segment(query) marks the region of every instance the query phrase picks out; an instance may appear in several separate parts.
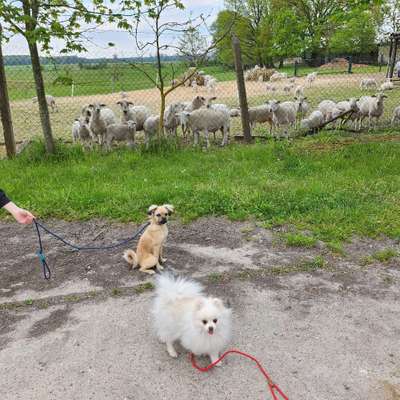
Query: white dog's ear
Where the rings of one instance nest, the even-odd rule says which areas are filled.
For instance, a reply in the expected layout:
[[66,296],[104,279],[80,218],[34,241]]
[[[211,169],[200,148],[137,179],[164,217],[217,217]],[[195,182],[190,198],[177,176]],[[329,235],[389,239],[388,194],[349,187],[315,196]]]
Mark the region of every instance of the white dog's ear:
[[165,207],[168,211],[170,216],[173,212],[174,214],[174,206],[169,204],[166,204],[162,206]]
[[224,305],[221,299],[217,298],[214,298],[213,301],[213,303],[217,308],[222,309],[224,308]]
[[148,209],[147,213],[148,215],[152,215],[154,213],[155,209],[157,209],[158,206],[156,205],[151,205]]
[[195,308],[198,312],[204,305],[204,300],[202,299],[198,299],[197,301],[196,299]]

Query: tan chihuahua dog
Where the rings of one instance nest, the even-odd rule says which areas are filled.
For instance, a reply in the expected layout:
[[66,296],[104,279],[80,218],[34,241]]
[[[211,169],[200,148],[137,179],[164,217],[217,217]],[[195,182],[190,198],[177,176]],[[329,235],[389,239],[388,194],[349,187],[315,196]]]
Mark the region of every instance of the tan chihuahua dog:
[[174,206],[166,204],[161,206],[153,205],[149,207],[148,214],[151,222],[150,223],[139,240],[136,253],[132,250],[125,250],[123,257],[130,265],[130,269],[138,267],[140,271],[150,274],[156,273],[151,268],[156,267],[160,272],[163,268],[161,264],[167,260],[162,258],[163,250],[163,246],[166,240],[168,234],[168,230],[167,226],[168,218],[174,211]]

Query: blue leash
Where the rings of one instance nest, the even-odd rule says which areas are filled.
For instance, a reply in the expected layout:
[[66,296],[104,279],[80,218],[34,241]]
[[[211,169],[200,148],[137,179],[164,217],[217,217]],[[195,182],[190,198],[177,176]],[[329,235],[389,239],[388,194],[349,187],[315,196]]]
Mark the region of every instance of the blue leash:
[[38,238],[39,245],[39,249],[36,253],[42,265],[44,278],[48,281],[51,277],[51,271],[46,259],[45,253],[44,253],[40,228],[55,238],[60,241],[65,245],[70,247],[78,251],[87,251],[108,250],[120,247],[136,239],[147,227],[150,223],[148,222],[138,229],[133,236],[122,240],[116,244],[104,246],[81,246],[75,245],[65,240],[65,239],[53,232],[35,219],[32,221],[34,222]]

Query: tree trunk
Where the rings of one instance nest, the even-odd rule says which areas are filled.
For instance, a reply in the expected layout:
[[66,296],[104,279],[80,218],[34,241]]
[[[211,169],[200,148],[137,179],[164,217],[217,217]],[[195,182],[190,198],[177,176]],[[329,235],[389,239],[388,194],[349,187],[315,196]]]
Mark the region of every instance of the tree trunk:
[[160,140],[162,132],[163,132],[164,128],[164,119],[165,105],[166,103],[165,98],[165,94],[161,92],[160,93],[161,99],[160,109],[159,126],[158,133],[159,137],[158,139]]
[[3,55],[2,50],[2,28],[0,24],[0,105],[1,119],[2,123],[6,149],[7,157],[11,158],[16,155],[16,146],[13,129],[10,106],[9,102],[8,91],[6,80],[6,76],[5,72]]
[[30,52],[33,72],[40,114],[41,123],[44,136],[45,140],[45,146],[48,153],[55,153],[55,147],[52,132],[48,108],[45,92],[44,84],[38,51],[36,43],[28,43],[29,48]]
[[284,59],[282,58],[279,59],[279,64],[278,68],[280,69],[283,68],[284,64]]

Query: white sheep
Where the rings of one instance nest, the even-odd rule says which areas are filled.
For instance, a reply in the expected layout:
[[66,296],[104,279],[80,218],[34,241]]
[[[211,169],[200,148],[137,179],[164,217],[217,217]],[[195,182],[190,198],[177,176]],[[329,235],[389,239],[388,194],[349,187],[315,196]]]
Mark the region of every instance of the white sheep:
[[388,97],[382,93],[378,93],[377,95],[371,96],[365,96],[361,97],[358,103],[359,111],[359,128],[361,128],[363,120],[368,116],[368,123],[370,129],[371,127],[372,118],[376,118],[376,124],[378,124],[380,118],[383,114],[384,110],[384,99]]
[[90,130],[89,125],[90,120],[88,115],[86,116],[81,116],[73,122],[72,127],[72,137],[74,142],[80,141],[84,147],[92,148],[93,140],[93,136]]
[[377,89],[378,85],[376,80],[373,78],[363,78],[360,82],[360,89],[364,90],[371,89]]
[[253,107],[249,107],[248,110],[250,126],[251,130],[253,130],[256,124],[259,123],[263,123],[267,122],[269,124],[270,128],[270,134],[272,133],[273,123],[273,114],[268,105],[264,103],[264,105],[255,106]]
[[119,142],[120,141],[127,141],[128,147],[134,147],[135,143],[136,123],[133,121],[128,121],[125,123],[117,123],[108,125],[106,130],[105,141],[104,140],[106,147],[109,151],[111,149],[111,145],[114,140]]
[[199,141],[199,133],[204,131],[207,149],[209,146],[209,134],[210,132],[214,133],[219,130],[222,130],[223,134],[222,147],[228,143],[228,139],[230,128],[230,116],[222,111],[214,109],[211,107],[197,109],[191,112],[184,111],[180,113],[181,123],[189,128],[193,132],[194,138],[194,145],[197,145]]
[[299,97],[304,96],[304,87],[300,85],[297,85],[295,88],[294,93],[295,97]]
[[394,86],[393,82],[392,82],[388,80],[388,81],[385,82],[381,84],[380,89],[381,91],[392,90],[394,89]]
[[[52,112],[58,112],[58,107],[55,100],[54,96],[50,95],[45,95],[46,99],[47,105],[51,107]],[[38,98],[36,97],[32,98],[32,100],[34,104],[38,102]]]
[[324,122],[325,118],[322,112],[318,110],[316,110],[311,113],[308,118],[303,119],[301,122],[301,127],[307,129],[316,129],[320,127]]
[[210,79],[209,79],[206,84],[207,92],[213,94],[215,94],[217,84],[217,80],[214,78]]
[[290,84],[291,83],[295,83],[296,79],[296,77],[293,77],[289,79]]
[[[336,108],[332,115],[332,118],[334,118],[338,116],[338,115],[349,111],[352,110],[353,112],[352,114],[348,116],[348,119],[353,121],[359,118],[359,110],[358,103],[359,99],[354,98],[350,98],[350,99],[342,101],[336,103]],[[343,122],[343,117],[341,122],[342,124]]]
[[147,148],[148,146],[150,141],[150,137],[154,136],[159,130],[159,125],[160,119],[159,115],[152,115],[148,117],[144,123],[143,128],[145,136],[145,144]]
[[273,115],[273,124],[277,127],[284,126],[284,135],[288,138],[288,133],[287,126],[289,125],[294,126],[296,121],[296,116],[297,112],[295,103],[291,101],[281,102],[276,100],[272,100],[267,102],[268,109]]
[[296,109],[296,119],[302,119],[307,114],[310,109],[310,106],[308,102],[307,101],[307,97],[300,96],[293,99],[296,101],[294,101]]
[[312,83],[316,80],[318,72],[314,71],[316,72],[309,73],[306,77],[306,81],[309,85],[311,88]]
[[400,121],[400,106],[397,106],[394,110],[392,116],[391,125],[394,126],[396,122]]
[[196,93],[198,92],[198,86],[196,80],[193,80],[193,83],[192,81],[191,85],[195,94]]
[[90,105],[86,108],[86,112],[90,111],[91,115],[90,116],[89,128],[92,133],[97,139],[100,145],[103,143],[106,132],[107,126],[116,123],[116,120],[114,112],[104,104],[95,103]]
[[294,84],[287,84],[289,85],[284,85],[283,88],[283,92],[289,94],[292,90],[294,88]]
[[280,81],[286,79],[287,79],[287,73],[274,72],[271,76],[270,79],[271,82],[275,82]]
[[132,101],[123,100],[119,100],[116,104],[120,105],[122,113],[121,116],[121,123],[125,123],[129,121],[134,121],[136,124],[136,131],[140,131],[143,130],[143,125],[145,121],[151,114],[151,112],[148,107],[140,105],[134,107]]
[[321,111],[324,116],[326,122],[327,121],[331,119],[332,119],[332,115],[334,111],[336,108],[336,104],[334,101],[330,100],[324,100],[320,102],[317,107],[317,110]]

